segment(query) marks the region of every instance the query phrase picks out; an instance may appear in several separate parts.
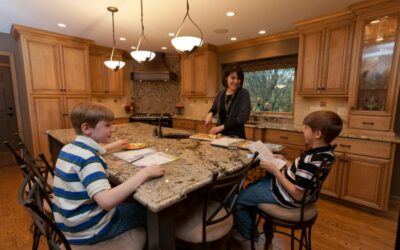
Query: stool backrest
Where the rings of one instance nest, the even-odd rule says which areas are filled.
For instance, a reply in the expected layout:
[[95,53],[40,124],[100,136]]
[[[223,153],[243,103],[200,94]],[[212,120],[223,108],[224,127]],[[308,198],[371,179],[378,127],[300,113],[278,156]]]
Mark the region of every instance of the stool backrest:
[[[19,195],[18,199],[20,204],[25,207],[33,220],[34,226],[38,233],[46,238],[48,245],[49,249],[54,250],[63,249],[67,250],[71,249],[69,244],[62,232],[56,227],[54,220],[45,214],[44,208],[46,205],[51,208],[51,200],[40,182],[38,182],[36,176],[28,175],[24,180],[21,186],[19,191]],[[30,193],[26,193],[26,185],[32,185],[29,192]]]
[[[226,219],[232,215],[235,203],[237,199],[238,194],[241,190],[245,179],[249,170],[254,164],[259,153],[255,151],[254,155],[248,163],[241,169],[228,175],[224,176],[218,178],[218,173],[214,173],[212,181],[208,187],[207,194],[203,211],[203,222],[202,233],[203,245],[206,241],[206,227],[220,222]],[[211,211],[208,210],[210,209],[207,205],[211,200],[218,203],[218,206]],[[217,215],[223,210],[225,215],[217,218]]]

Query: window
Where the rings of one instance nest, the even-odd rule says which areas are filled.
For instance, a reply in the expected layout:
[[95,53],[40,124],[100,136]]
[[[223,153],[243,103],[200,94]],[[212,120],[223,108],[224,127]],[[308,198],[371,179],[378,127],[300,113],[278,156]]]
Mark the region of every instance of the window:
[[293,107],[294,84],[297,64],[297,56],[292,56],[290,57],[267,59],[259,61],[240,63],[244,71],[244,83],[243,87],[249,91],[252,105],[252,112],[267,112],[292,113]]

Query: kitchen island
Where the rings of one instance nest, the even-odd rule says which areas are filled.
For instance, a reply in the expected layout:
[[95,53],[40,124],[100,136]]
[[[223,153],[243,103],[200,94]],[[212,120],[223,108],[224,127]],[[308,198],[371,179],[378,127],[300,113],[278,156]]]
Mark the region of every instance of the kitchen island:
[[[209,142],[189,139],[162,139],[153,136],[154,126],[141,123],[130,123],[114,125],[113,140],[126,138],[131,142],[137,142],[144,143],[159,151],[179,157],[179,159],[164,165],[166,171],[163,177],[150,180],[140,186],[132,196],[148,209],[148,239],[149,249],[175,249],[174,234],[174,214],[177,204],[186,198],[188,194],[203,187],[211,182],[213,173],[218,172],[219,175],[225,175],[241,168],[248,160],[247,155],[248,151],[239,149],[231,151],[225,148],[212,146]],[[111,181],[117,184],[124,181],[138,172],[139,168],[110,154],[105,154],[104,158],[107,162]],[[61,146],[71,141],[76,137],[73,129],[59,129],[47,131],[50,149],[54,160],[58,154]],[[168,128],[163,128],[164,133],[181,133],[184,131]]]

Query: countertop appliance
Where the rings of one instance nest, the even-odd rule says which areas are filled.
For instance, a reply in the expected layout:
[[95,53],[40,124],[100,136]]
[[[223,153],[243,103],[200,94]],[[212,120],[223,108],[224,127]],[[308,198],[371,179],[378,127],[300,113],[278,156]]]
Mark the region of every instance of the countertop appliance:
[[169,127],[172,128],[173,124],[173,119],[172,121],[173,114],[171,113],[133,113],[129,118],[129,122],[141,122],[150,124],[155,125],[159,125],[161,115],[162,115],[161,122],[161,126],[165,127]]

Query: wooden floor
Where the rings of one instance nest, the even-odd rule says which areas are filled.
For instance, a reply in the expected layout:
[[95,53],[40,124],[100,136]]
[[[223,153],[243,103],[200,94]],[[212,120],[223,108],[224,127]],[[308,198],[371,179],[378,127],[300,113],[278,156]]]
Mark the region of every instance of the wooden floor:
[[[390,250],[394,249],[396,231],[397,227],[397,218],[398,210],[392,208],[389,212],[382,214],[375,214],[344,206],[321,198],[318,202],[319,214],[316,224],[313,228],[312,239],[313,249],[334,250],[357,249]],[[20,172],[16,166],[0,167],[0,250],[7,250],[30,249],[32,240],[30,230],[30,217],[18,203],[17,198],[18,189],[22,179]],[[273,249],[289,249],[289,242],[286,237],[275,236],[273,243]],[[42,247],[39,249],[46,249],[46,247]]]

